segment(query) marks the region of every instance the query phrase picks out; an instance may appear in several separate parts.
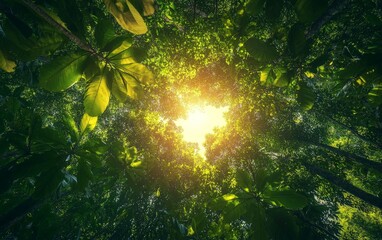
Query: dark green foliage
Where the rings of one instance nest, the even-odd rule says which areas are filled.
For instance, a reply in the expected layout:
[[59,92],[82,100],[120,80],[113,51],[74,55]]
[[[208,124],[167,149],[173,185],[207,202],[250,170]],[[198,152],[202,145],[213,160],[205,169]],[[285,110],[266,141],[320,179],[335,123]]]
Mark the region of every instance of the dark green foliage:
[[[382,235],[382,187],[381,183],[382,135],[381,105],[382,101],[382,18],[380,1],[274,0],[207,1],[119,0],[89,1],[69,0],[5,1],[0,6],[0,238],[10,239],[305,239],[376,239]],[[183,142],[176,120],[186,114],[189,106],[206,103],[212,105],[229,107],[226,117],[227,125],[206,136],[206,159],[199,155],[195,144]]]

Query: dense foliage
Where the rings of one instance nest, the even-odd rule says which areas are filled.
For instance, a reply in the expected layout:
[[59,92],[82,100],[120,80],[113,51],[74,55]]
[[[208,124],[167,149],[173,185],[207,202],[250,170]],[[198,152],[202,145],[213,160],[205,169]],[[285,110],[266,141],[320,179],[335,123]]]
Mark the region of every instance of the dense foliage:
[[[0,238],[5,239],[363,239],[381,239],[382,226],[382,0],[157,0],[2,0],[0,7]],[[182,141],[181,130],[173,121],[186,115],[188,106],[199,103],[229,107],[226,126],[207,136],[205,159],[197,153],[197,145]]]

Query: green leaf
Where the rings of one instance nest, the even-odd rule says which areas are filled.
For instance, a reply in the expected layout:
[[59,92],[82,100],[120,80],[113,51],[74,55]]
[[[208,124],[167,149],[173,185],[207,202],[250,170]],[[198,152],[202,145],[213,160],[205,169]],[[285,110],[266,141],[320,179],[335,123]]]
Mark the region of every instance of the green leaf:
[[36,180],[36,188],[34,194],[33,192],[33,197],[38,199],[42,199],[46,197],[56,191],[60,183],[63,179],[64,175],[60,168],[55,167],[51,169],[40,174]]
[[75,121],[69,112],[65,112],[64,115],[63,120],[66,126],[69,131],[70,135],[73,141],[74,140],[78,140],[79,136],[79,131]]
[[61,91],[66,89],[70,87],[74,84],[80,79],[82,75],[84,62],[87,56],[78,54],[73,54],[71,55],[59,57],[53,60],[49,63],[43,66],[40,71],[40,75],[39,80],[40,84],[44,89],[52,91]]
[[91,131],[95,128],[98,118],[99,117],[94,117],[90,116],[86,113],[85,112],[81,120],[80,127],[81,133],[82,133],[86,132]]
[[109,72],[105,69],[102,74],[94,77],[88,85],[85,93],[84,104],[85,110],[88,115],[94,117],[101,115],[106,109],[109,103],[110,95],[110,90],[108,84]]
[[305,196],[295,192],[291,190],[286,190],[276,191],[268,190],[264,192],[264,198],[269,201],[271,201],[288,209],[294,210],[298,210],[303,208],[307,205],[308,201],[306,197]]
[[78,162],[78,166],[77,171],[78,171],[77,176],[77,182],[76,186],[77,190],[81,191],[85,189],[88,185],[89,181],[92,179],[93,175],[89,161],[88,161],[82,157],[80,157]]
[[236,180],[239,186],[245,189],[246,188],[250,189],[252,186],[252,180],[250,174],[246,171],[239,169],[236,172]]
[[114,96],[121,102],[122,102],[126,101],[127,97],[129,97],[133,99],[137,99],[141,93],[143,91],[139,82],[132,74],[123,72],[121,71],[115,70],[114,72],[113,70],[112,92],[113,96]]
[[[121,65],[129,64],[142,61],[145,57],[146,56],[145,52],[141,49],[131,47],[127,49],[118,53],[114,54],[110,54],[109,58],[113,63]],[[117,52],[115,51],[113,51],[113,53]]]
[[328,6],[328,0],[297,0],[295,4],[296,12],[298,17],[301,22],[309,24],[318,19],[326,10]]
[[107,9],[115,18],[118,23],[122,28],[135,34],[145,34],[147,31],[147,27],[142,17],[135,7],[128,0],[124,1],[114,0],[104,0]]
[[306,40],[304,31],[305,31],[303,24],[297,23],[291,29],[288,35],[288,47],[290,51],[294,56],[298,56],[302,54],[306,48]]
[[274,80],[276,77],[275,73],[274,72],[271,68],[264,68],[260,73],[260,80],[261,84],[266,86],[270,86],[272,85]]
[[285,87],[289,85],[291,79],[290,77],[290,73],[284,70],[277,69],[276,72],[276,79],[273,84],[278,87]]
[[142,83],[150,83],[153,81],[154,77],[153,73],[144,65],[139,63],[133,63],[129,64],[123,64],[118,66],[120,70],[133,76]]
[[278,57],[278,54],[275,47],[258,39],[254,38],[250,38],[245,42],[244,46],[248,52],[248,53],[252,55],[256,60],[264,62],[270,62],[274,60]]
[[99,48],[103,49],[106,45],[108,43],[113,40],[116,36],[113,25],[111,21],[111,20],[105,18],[99,22],[95,28],[94,36],[97,44]]
[[13,72],[15,71],[16,63],[13,61],[6,58],[4,54],[1,50],[0,48],[0,69],[2,69],[7,72],[9,72],[7,73]]
[[297,94],[297,100],[300,104],[302,109],[308,111],[306,110],[310,110],[313,106],[316,98],[316,96],[312,89],[309,87],[304,83],[300,83],[299,87],[300,87]]

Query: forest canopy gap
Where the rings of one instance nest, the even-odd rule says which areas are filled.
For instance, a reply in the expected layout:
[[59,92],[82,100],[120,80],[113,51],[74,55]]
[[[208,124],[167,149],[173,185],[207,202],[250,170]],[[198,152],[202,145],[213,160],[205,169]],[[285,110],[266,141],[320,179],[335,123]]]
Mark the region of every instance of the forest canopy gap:
[[210,105],[204,104],[206,105],[195,105],[191,106],[187,112],[187,118],[183,119],[184,118],[176,119],[175,124],[183,129],[183,140],[187,142],[197,143],[198,145],[200,155],[205,156],[205,149],[203,145],[204,144],[206,135],[213,133],[214,129],[218,127],[223,127],[227,124],[224,115],[228,110],[228,106],[222,107],[215,107]]

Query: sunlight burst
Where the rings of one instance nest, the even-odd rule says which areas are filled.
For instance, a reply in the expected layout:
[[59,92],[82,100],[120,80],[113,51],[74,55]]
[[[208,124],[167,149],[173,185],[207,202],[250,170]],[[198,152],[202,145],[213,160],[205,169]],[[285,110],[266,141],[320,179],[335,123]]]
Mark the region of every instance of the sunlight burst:
[[211,106],[197,106],[191,108],[188,112],[187,119],[179,119],[175,121],[175,125],[182,127],[183,131],[183,137],[184,141],[189,142],[197,143],[199,148],[199,153],[205,158],[205,149],[203,145],[205,141],[205,136],[210,133],[213,133],[214,128],[218,127],[222,127],[226,125],[226,121],[224,117],[224,113],[228,111],[228,107],[221,107],[219,108]]

